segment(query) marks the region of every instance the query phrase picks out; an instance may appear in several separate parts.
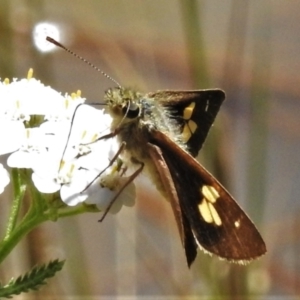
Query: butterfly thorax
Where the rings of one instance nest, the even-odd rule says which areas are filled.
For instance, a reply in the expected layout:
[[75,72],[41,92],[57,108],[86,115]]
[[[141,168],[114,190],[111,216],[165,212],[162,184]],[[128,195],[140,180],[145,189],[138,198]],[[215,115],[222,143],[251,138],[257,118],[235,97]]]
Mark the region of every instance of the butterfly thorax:
[[112,121],[111,128],[112,132],[116,130],[118,131],[117,137],[120,143],[125,142],[126,144],[126,151],[128,152],[137,159],[142,161],[148,158],[148,154],[146,148],[146,144],[151,141],[151,131],[156,130],[161,131],[178,144],[178,136],[179,129],[171,118],[168,117],[168,110],[152,97],[147,96],[147,94],[142,94],[131,89],[117,88],[107,90],[105,96],[105,100],[108,106],[108,112],[112,117]]

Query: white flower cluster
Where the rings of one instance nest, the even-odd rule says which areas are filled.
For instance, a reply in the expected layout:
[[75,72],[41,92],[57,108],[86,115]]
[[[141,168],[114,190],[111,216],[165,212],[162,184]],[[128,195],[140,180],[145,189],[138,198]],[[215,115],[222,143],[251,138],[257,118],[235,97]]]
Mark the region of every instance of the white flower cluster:
[[[44,86],[41,82],[33,78],[31,69],[26,79],[19,80],[15,79],[10,83],[7,79],[0,83],[0,136],[1,140],[0,155],[10,153],[6,164],[11,168],[27,168],[32,169],[32,180],[37,189],[43,193],[51,193],[60,192],[61,200],[71,207],[83,202],[96,205],[100,210],[105,210],[120,190],[129,180],[124,175],[126,168],[120,164],[119,158],[110,163],[119,148],[115,138],[105,139],[98,139],[109,133],[111,117],[100,110],[85,104],[80,92],[70,95],[63,95],[49,87]],[[114,213],[120,210],[123,204],[129,206],[133,206],[135,195],[134,185],[130,182],[122,194],[112,206],[109,212]],[[0,163],[0,193],[9,182],[9,173]]]

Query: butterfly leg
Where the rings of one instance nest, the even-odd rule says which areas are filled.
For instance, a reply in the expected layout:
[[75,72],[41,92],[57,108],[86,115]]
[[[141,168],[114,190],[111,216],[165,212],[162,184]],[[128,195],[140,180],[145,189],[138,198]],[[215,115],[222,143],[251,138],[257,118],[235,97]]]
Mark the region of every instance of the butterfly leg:
[[125,148],[127,143],[123,142],[120,147],[119,149],[114,156],[110,161],[106,168],[105,168],[90,182],[81,193],[87,190],[95,181],[96,180],[110,167],[113,165],[113,164],[117,159],[121,153]]
[[123,186],[119,189],[117,193],[114,197],[110,202],[99,222],[102,222],[112,206],[117,199],[123,191],[142,171],[144,167],[144,163],[140,162],[134,158],[131,159],[136,163],[140,164],[139,168],[131,175],[130,175],[128,179]]

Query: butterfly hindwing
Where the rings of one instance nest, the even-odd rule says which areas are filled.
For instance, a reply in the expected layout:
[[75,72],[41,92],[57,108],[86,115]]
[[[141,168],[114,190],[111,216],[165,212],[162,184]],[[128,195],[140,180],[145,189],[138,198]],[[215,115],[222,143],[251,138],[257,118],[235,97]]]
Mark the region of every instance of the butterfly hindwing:
[[179,204],[186,219],[200,248],[205,251],[217,255],[222,258],[232,261],[241,262],[245,262],[258,257],[266,252],[265,244],[255,226],[252,222],[231,196],[213,176],[201,166],[198,162],[161,132],[155,130],[152,137],[152,143],[156,145],[160,149],[169,171],[179,199]]
[[195,157],[201,148],[207,136],[209,130],[213,123],[222,103],[225,98],[225,93],[219,89],[210,89],[206,90],[182,91],[159,91],[154,93],[148,94],[149,97],[153,97],[157,101],[168,111],[168,116],[179,126],[182,136],[182,140],[187,144],[189,153]]
[[155,166],[161,182],[163,186],[164,190],[167,195],[165,195],[169,200],[171,204],[175,218],[179,231],[182,243],[185,250],[186,257],[188,266],[190,266],[195,259],[197,254],[197,245],[192,232],[189,222],[184,214],[182,214],[182,209],[179,201],[177,192],[168,167],[162,155],[160,148],[152,144],[148,143],[148,152]]

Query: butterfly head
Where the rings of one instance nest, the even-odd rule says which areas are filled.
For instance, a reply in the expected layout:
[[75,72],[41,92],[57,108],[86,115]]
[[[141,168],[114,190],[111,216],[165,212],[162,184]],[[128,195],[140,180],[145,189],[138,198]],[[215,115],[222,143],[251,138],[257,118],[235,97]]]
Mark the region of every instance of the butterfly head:
[[131,89],[119,88],[112,88],[108,90],[105,94],[105,98],[104,99],[106,103],[108,108],[108,112],[112,115],[113,118],[120,118],[124,121],[130,121],[134,120],[140,116],[141,112],[140,98],[138,93]]

